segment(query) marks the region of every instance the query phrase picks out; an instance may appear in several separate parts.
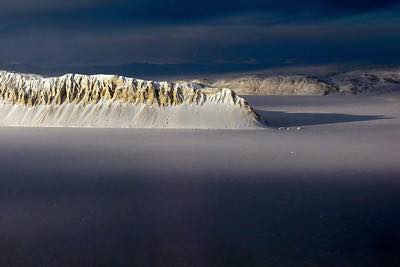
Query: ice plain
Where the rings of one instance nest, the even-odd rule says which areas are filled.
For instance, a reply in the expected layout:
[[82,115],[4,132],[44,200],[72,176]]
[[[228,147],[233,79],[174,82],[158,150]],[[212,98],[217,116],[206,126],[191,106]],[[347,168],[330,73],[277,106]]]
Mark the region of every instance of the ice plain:
[[255,109],[269,121],[271,128],[258,130],[86,129],[56,128],[0,128],[0,198],[0,222],[1,266],[362,266],[395,266],[399,263],[398,244],[400,240],[400,110],[398,93],[376,96],[243,96]]

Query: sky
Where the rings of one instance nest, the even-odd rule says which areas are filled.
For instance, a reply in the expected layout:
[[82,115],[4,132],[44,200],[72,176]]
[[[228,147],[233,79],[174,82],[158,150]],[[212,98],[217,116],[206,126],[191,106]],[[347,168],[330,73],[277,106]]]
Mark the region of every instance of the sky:
[[392,0],[242,0],[101,0],[1,0],[0,5],[0,67],[4,69],[45,74],[59,74],[69,72],[94,73],[117,73],[133,76],[197,74],[253,70],[287,66],[335,64],[344,65],[375,65],[396,64],[400,62],[400,1]]

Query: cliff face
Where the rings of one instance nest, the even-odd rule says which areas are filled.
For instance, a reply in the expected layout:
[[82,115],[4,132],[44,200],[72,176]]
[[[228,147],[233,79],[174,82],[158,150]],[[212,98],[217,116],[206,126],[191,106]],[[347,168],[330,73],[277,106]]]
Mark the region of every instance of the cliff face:
[[0,72],[0,98],[6,103],[32,106],[43,105],[60,105],[65,103],[86,104],[95,104],[103,100],[120,101],[126,103],[144,104],[162,106],[185,104],[202,104],[209,100],[219,102],[223,102],[240,105],[245,107],[246,104],[244,100],[236,95],[233,91],[208,88],[206,89],[198,90],[195,84],[186,83],[158,82],[140,80],[118,76],[104,75],[95,75],[91,76],[75,74],[70,74],[59,77],[51,78],[46,78],[6,72]]
[[[186,83],[160,82],[147,81],[111,75],[95,75],[91,76],[75,74],[68,74],[60,77],[46,78],[40,76],[6,72],[2,71],[0,75],[0,116],[0,125],[31,126],[113,127],[200,128],[242,128],[255,127],[261,123],[261,119],[246,102],[229,89],[197,88],[196,84]],[[78,116],[80,111],[88,116]],[[207,120],[214,121],[208,127]]]

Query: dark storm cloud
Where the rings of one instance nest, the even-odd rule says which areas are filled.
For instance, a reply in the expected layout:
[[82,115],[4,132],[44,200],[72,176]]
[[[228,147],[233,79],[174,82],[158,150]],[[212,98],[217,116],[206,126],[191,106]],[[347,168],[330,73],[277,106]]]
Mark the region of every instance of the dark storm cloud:
[[389,7],[399,3],[398,2],[397,0],[351,0],[353,1],[345,0],[328,0],[323,2],[327,3],[326,4],[327,9],[328,8],[332,8],[333,7],[337,9],[346,10],[350,12],[358,11],[373,10],[380,8]]
[[302,1],[290,0],[221,0],[217,1],[213,0],[192,1],[182,0],[136,0],[132,1],[126,0],[71,0],[67,1],[63,0],[19,0],[7,1],[1,1],[0,8],[0,12],[4,14],[14,15],[11,13],[35,13],[49,11],[56,11],[69,10],[79,8],[90,8],[88,15],[105,14],[113,16],[119,14],[124,15],[128,13],[132,15],[131,19],[140,18],[160,19],[167,18],[174,20],[193,19],[239,13],[252,12],[269,12],[272,10],[286,12],[317,11],[340,13],[358,12],[372,10],[393,6],[399,1],[395,0],[306,0]]
[[9,1],[5,0],[0,2],[0,8],[1,6],[0,12],[4,15],[29,14],[41,12],[46,11],[52,11],[72,9],[76,8],[89,7],[94,7],[102,5],[108,3],[113,3],[109,0],[67,0],[69,1],[61,0],[34,0],[36,1],[28,0],[15,0]]
[[363,61],[367,59],[373,63],[396,61],[400,60],[397,48],[400,44],[400,12],[398,1],[388,0],[347,1],[343,0],[307,0],[303,1],[285,0],[278,1],[266,0],[205,0],[201,1],[167,0],[152,1],[146,0],[129,1],[125,0],[40,0],[36,1],[24,0],[0,2],[0,65],[28,69],[33,66],[40,66],[47,70],[51,68],[58,68],[62,71],[69,71],[68,66],[78,66],[77,71],[86,71],[89,65],[104,66],[111,72],[120,71],[119,66],[130,66],[136,62],[187,64],[182,67],[197,65],[207,66],[212,70],[214,66],[233,69],[240,65],[257,68],[277,64],[337,63],[339,61]]
[[182,0],[159,0],[155,1],[143,0],[130,1],[126,0],[40,0],[35,1],[27,0],[6,0],[0,2],[0,21],[10,30],[20,30],[30,26],[51,27],[77,27],[88,28],[92,30],[108,27],[124,26],[140,26],[166,24],[184,24],[200,22],[206,23],[211,20],[217,20],[228,18],[257,17],[259,23],[299,23],[311,21],[325,20],[345,16],[349,16],[367,12],[375,12],[396,6],[397,0],[367,0],[363,1],[355,0],[351,1],[341,0],[307,0],[303,1],[287,0],[221,0],[217,1],[213,0],[192,1]]

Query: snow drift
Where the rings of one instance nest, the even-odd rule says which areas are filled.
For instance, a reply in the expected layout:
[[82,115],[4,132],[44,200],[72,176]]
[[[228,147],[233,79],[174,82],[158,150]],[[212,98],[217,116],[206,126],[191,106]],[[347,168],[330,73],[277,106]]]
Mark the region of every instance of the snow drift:
[[155,128],[217,128],[221,129],[252,128],[263,125],[263,121],[244,99],[238,96],[231,89],[200,88],[195,84],[189,83],[155,82],[110,75],[91,75],[68,74],[60,77],[46,78],[36,75],[30,75],[0,71],[0,126],[55,127],[64,127]]

